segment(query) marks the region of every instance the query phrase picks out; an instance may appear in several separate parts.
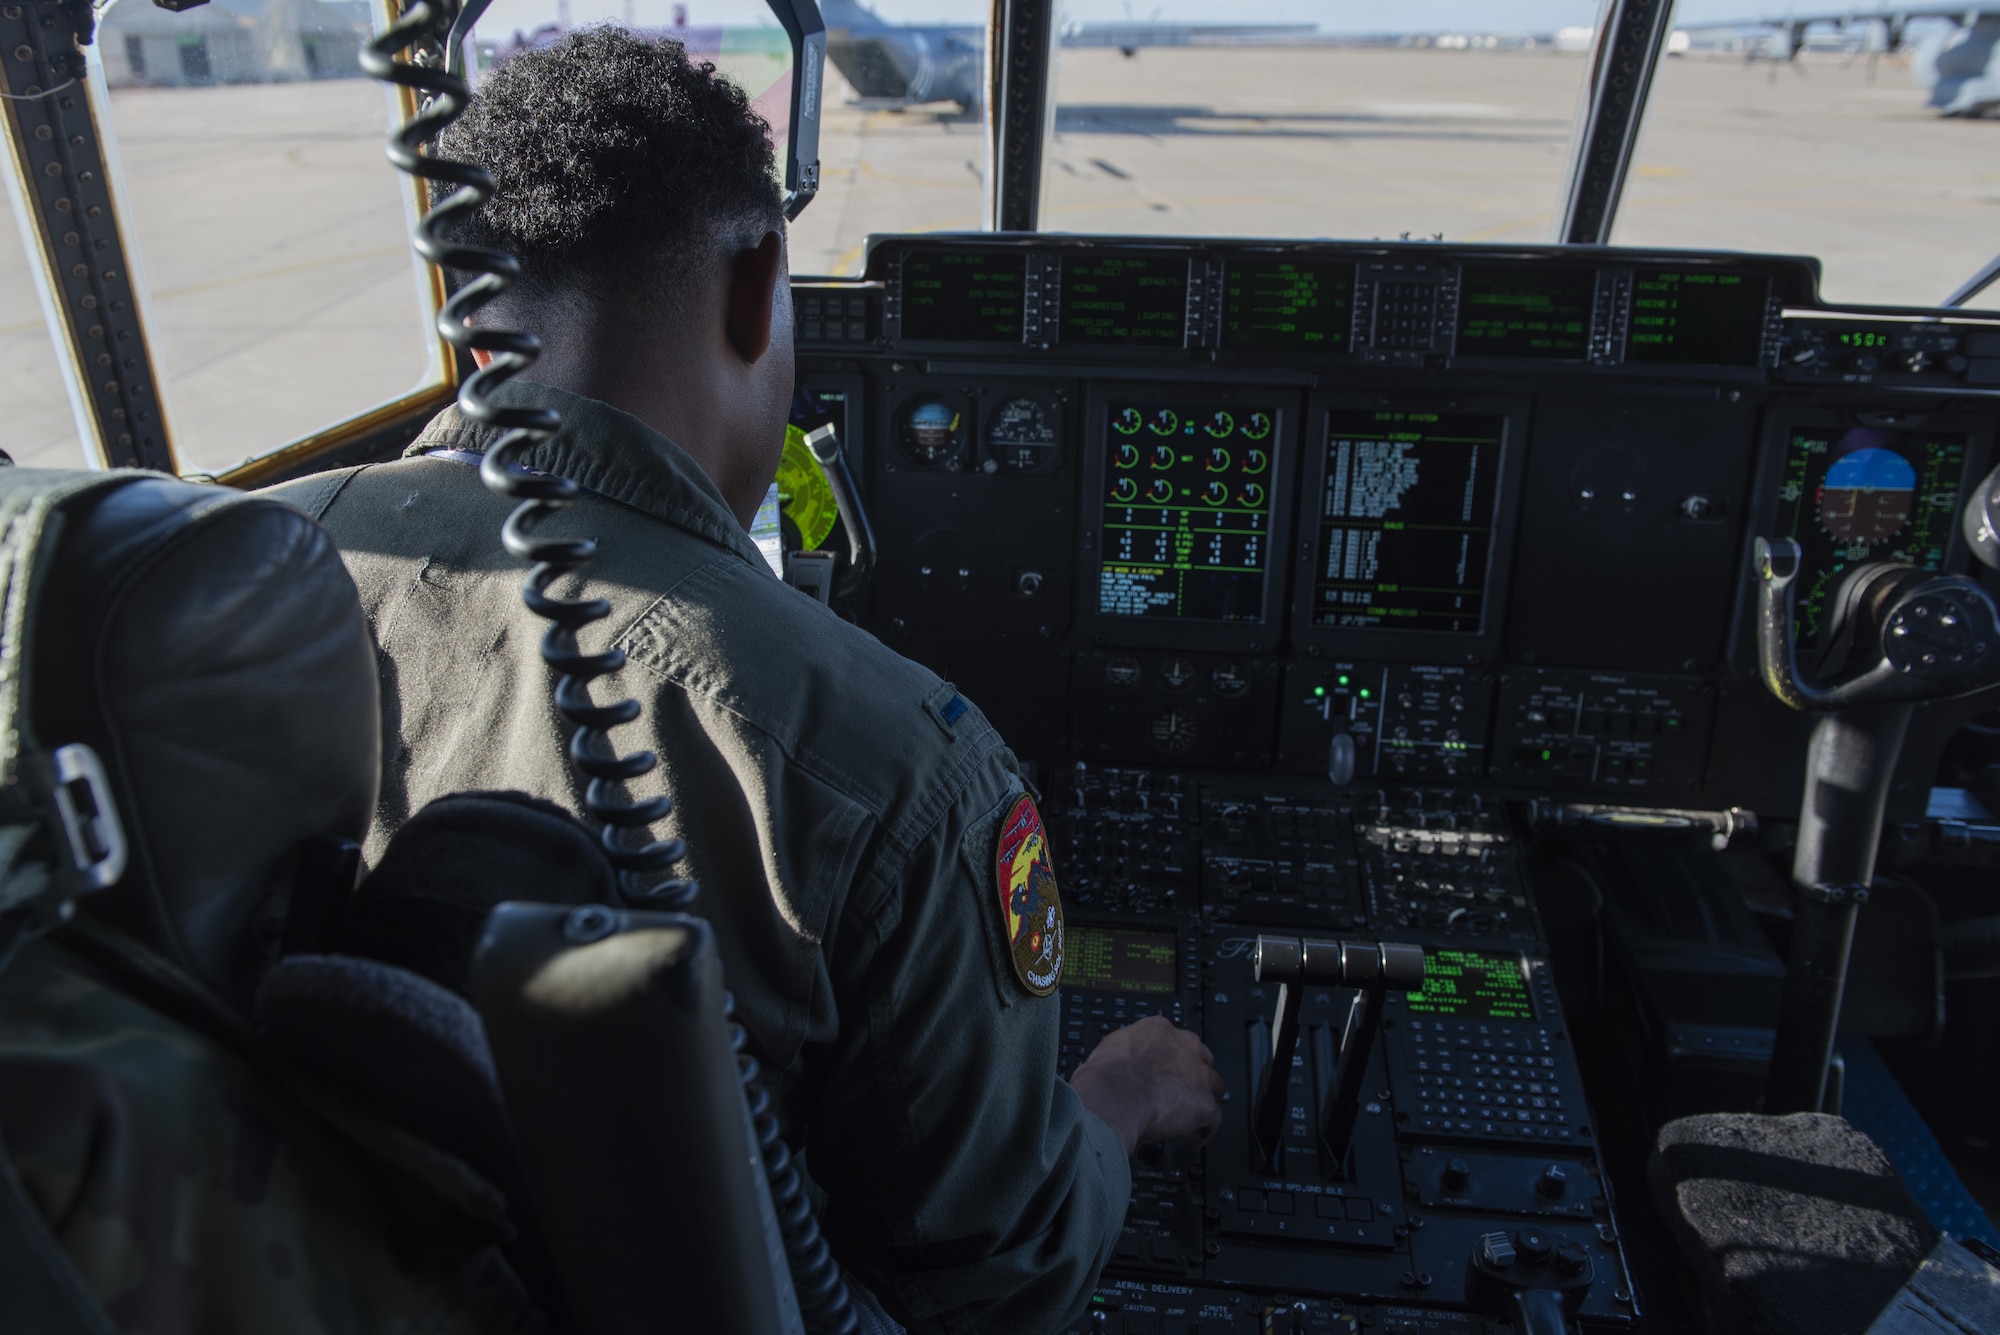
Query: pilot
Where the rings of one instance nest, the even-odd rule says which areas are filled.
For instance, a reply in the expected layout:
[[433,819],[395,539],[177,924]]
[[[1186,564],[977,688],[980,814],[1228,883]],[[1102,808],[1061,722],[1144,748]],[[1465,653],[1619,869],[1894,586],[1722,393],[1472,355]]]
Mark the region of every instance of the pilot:
[[[541,532],[596,537],[602,548],[581,586],[612,607],[585,647],[616,643],[630,660],[594,690],[599,700],[639,697],[644,721],[613,733],[620,752],[657,749],[662,769],[631,785],[634,798],[670,792],[702,912],[718,929],[729,987],[772,1075],[791,1140],[825,1198],[823,1224],[875,1328],[1037,1335],[1079,1315],[1120,1230],[1132,1183],[1128,1158],[1141,1143],[1205,1140],[1218,1123],[1221,1082],[1200,1039],[1156,1016],[1106,1037],[1066,1083],[1056,1076],[1062,924],[1056,870],[1040,814],[1011,752],[959,692],[773,576],[746,531],[778,465],[795,374],[784,224],[768,128],[742,90],[681,48],[605,26],[520,55],[493,73],[439,152],[489,167],[499,191],[459,238],[517,254],[525,276],[477,322],[536,332],[546,351],[502,398],[561,413],[562,431],[526,457],[533,467],[574,479],[590,493]],[[538,644],[547,625],[521,605],[522,570],[498,543],[508,505],[484,489],[475,466],[493,436],[450,409],[425,428],[402,461],[313,476],[275,489],[324,523],[345,553],[379,646],[385,695],[384,784],[369,854],[431,798],[463,789],[517,789],[584,809]]]

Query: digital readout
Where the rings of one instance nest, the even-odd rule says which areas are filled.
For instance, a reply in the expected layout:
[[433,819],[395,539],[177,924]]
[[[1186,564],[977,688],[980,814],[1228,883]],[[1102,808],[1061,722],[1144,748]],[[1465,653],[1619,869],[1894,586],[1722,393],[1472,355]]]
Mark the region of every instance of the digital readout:
[[1225,348],[1312,351],[1344,351],[1349,343],[1352,320],[1353,266],[1269,260],[1231,263],[1227,274],[1222,338]]
[[1023,335],[1022,299],[1026,261],[1020,255],[986,252],[915,252],[904,258],[902,274],[902,336],[908,340],[1019,342]]
[[1500,416],[1402,411],[1337,411],[1329,414],[1311,621],[1321,627],[1476,633],[1482,630],[1505,420]]
[[1069,256],[1062,263],[1060,338],[1065,343],[1178,347],[1184,344],[1187,313],[1187,259],[1180,257]]
[[1171,995],[1177,991],[1178,945],[1174,934],[1069,923],[1066,927],[1065,948],[1061,986],[1152,995]]
[[1412,1015],[1500,1021],[1534,1021],[1535,1011],[1527,987],[1525,963],[1521,956],[1432,947],[1426,950],[1425,979],[1421,990],[1406,994],[1405,1005]]
[[1587,357],[1596,282],[1595,272],[1584,268],[1519,268],[1467,265],[1462,273],[1457,355],[1581,361]]
[[1108,617],[1201,621],[1254,621],[1263,618],[1275,457],[1275,408],[1171,406],[1115,402],[1108,409],[1098,613]]
[[1626,360],[1633,363],[1698,364],[1755,367],[1762,361],[1769,277],[1720,271],[1639,270],[1633,279]]
[[1827,611],[1847,575],[1862,562],[1885,560],[1911,564],[1928,571],[1942,570],[1956,525],[1969,441],[1963,433],[1864,427],[1845,428],[1816,426],[1793,429],[1788,440],[1780,486],[1776,530],[1799,541],[1803,557],[1795,585],[1795,636],[1808,646],[1822,641]]

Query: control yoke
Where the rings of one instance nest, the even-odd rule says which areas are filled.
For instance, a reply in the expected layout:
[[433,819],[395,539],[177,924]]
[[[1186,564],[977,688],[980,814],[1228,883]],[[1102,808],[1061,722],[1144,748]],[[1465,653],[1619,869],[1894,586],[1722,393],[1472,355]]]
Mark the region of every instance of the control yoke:
[[1793,586],[1801,566],[1801,547],[1792,539],[1759,540],[1754,549],[1759,582],[1758,643],[1762,675],[1771,692],[1790,707],[1820,714],[1812,735],[1792,876],[1799,899],[1764,1108],[1770,1114],[1822,1110],[1857,914],[1872,881],[1890,782],[1915,703],[1953,698],[1995,684],[2000,658],[2000,614],[1989,594],[1967,577],[1933,574],[1899,562],[1867,562],[1847,577],[1828,606],[1833,634],[1825,656],[1834,679],[1810,682],[1800,670],[1793,635]]
[[1778,699],[1794,709],[1823,712],[1862,706],[1946,699],[1992,683],[1996,648],[2000,648],[2000,617],[1990,596],[1968,577],[1930,573],[1900,562],[1872,562],[1858,568],[1842,585],[1830,614],[1839,630],[1833,647],[1859,668],[1827,686],[1807,681],[1799,668],[1793,635],[1793,589],[1802,561],[1802,549],[1794,539],[1757,539],[1754,549],[1760,583],[1758,627],[1760,665],[1766,684]]
[[1252,957],[1256,980],[1279,985],[1268,1056],[1258,1080],[1251,1124],[1256,1148],[1267,1172],[1277,1172],[1288,1101],[1288,1087],[1297,1049],[1301,1007],[1306,986],[1356,988],[1322,1107],[1321,1143],[1332,1171],[1343,1173],[1358,1113],[1360,1093],[1379,1025],[1383,993],[1421,988],[1425,975],[1425,954],[1421,946],[1396,943],[1350,942],[1259,935]]

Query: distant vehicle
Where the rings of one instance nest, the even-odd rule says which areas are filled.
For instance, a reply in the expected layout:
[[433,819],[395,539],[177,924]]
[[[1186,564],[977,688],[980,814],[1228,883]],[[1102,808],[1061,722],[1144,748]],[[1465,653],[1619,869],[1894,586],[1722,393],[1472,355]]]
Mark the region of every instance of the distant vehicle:
[[2000,9],[1974,7],[1923,6],[1838,12],[1679,25],[1688,34],[1757,33],[1772,58],[1792,61],[1815,40],[1815,30],[1831,29],[1858,44],[1859,49],[1895,53],[1910,45],[1910,24],[1923,23],[1930,30],[1916,41],[1912,52],[1914,76],[1930,91],[1929,104],[1947,117],[2000,116]]
[[[827,25],[827,56],[855,90],[862,105],[896,109],[918,105],[953,103],[968,115],[982,106],[986,76],[984,26],[889,23],[857,0],[822,0],[821,11]],[[1317,32],[1314,24],[1269,25],[1186,24],[1146,21],[1070,24],[1059,35],[1063,47],[1115,47],[1130,57],[1145,47],[1237,44],[1293,39]]]

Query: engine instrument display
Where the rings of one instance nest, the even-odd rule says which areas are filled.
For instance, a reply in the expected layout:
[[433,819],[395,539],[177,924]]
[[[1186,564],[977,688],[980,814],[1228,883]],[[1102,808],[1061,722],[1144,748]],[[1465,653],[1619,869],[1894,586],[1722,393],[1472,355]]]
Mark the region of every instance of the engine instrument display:
[[1702,364],[1755,367],[1762,359],[1769,278],[1762,275],[1704,270],[1640,269],[1633,278],[1626,360],[1631,363]]
[[1778,533],[1798,540],[1804,555],[1795,588],[1796,632],[1807,644],[1820,637],[1827,610],[1847,571],[1868,560],[1895,560],[1935,572],[1942,568],[1954,529],[1969,440],[1963,433],[1898,430],[1888,428],[1808,426],[1790,432],[1779,492]]
[[1344,351],[1351,335],[1354,270],[1353,264],[1319,264],[1281,260],[1257,260],[1230,264],[1226,277],[1222,343],[1226,348],[1307,351]]
[[1506,418],[1500,415],[1336,410],[1328,415],[1311,622],[1318,627],[1478,633],[1483,627]]
[[1004,400],[987,418],[985,439],[988,452],[1003,467],[1021,471],[1035,470],[1053,461],[1060,445],[1059,416],[1035,396],[1019,396]]
[[1426,950],[1425,978],[1421,990],[1408,993],[1404,1002],[1410,1014],[1466,1019],[1513,1021],[1534,1021],[1535,1011],[1528,989],[1524,960],[1517,955],[1433,947]]
[[1275,407],[1209,407],[1112,402],[1108,409],[1102,551],[1098,575],[1098,611],[1101,616],[1196,621],[1254,622],[1263,618],[1277,448]]
[[1463,269],[1456,348],[1459,355],[1582,361],[1587,358],[1596,286],[1596,272],[1586,268],[1527,268],[1469,265]]
[[1178,943],[1174,934],[1072,923],[1066,925],[1064,968],[1061,985],[1066,988],[1096,989],[1141,994],[1172,995],[1177,991]]
[[1019,342],[1023,335],[1023,296],[1025,260],[1021,255],[989,252],[916,252],[904,258],[902,282],[902,334],[910,340]]
[[1115,346],[1182,347],[1186,341],[1188,262],[1185,257],[1074,255],[1063,260],[1060,305],[1061,342]]

